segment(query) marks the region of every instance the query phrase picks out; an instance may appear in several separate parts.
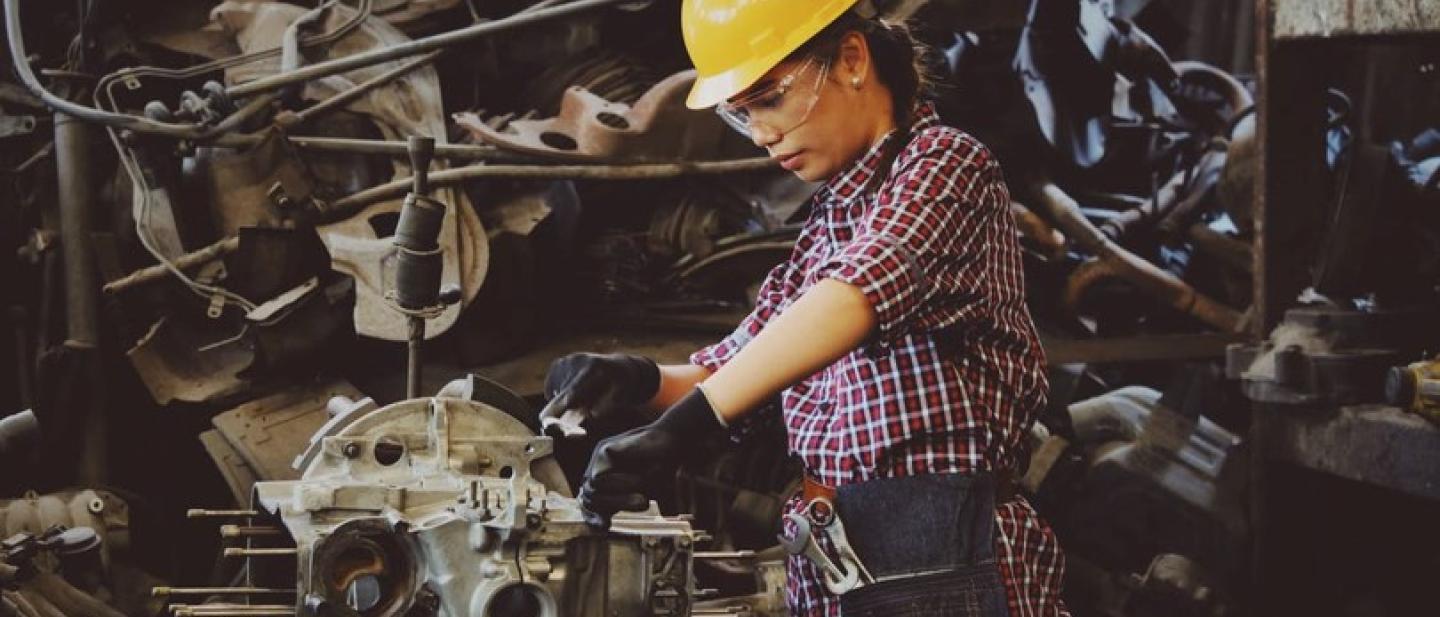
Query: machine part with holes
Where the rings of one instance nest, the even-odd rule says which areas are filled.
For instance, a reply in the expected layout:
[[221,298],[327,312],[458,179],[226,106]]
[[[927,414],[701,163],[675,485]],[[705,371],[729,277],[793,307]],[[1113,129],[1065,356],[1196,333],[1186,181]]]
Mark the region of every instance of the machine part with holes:
[[126,552],[130,547],[130,514],[128,504],[113,493],[97,489],[85,489],[40,495],[31,494],[20,499],[0,500],[0,537],[6,538],[22,533],[37,535],[57,525],[72,529],[85,528],[93,530],[101,543],[100,554],[102,569],[110,567],[112,552]]
[[724,126],[713,114],[685,108],[684,100],[695,78],[695,71],[689,70],[670,76],[645,93],[633,106],[608,101],[582,88],[574,87],[566,91],[558,117],[545,120],[523,120],[510,122],[503,131],[495,129],[474,113],[457,114],[454,121],[467,129],[478,139],[505,149],[560,160],[580,162],[691,160],[713,158],[727,134]]
[[[390,199],[368,206],[350,218],[317,228],[331,256],[333,269],[355,279],[354,328],[360,335],[396,342],[408,338],[405,320],[398,318],[383,296],[394,276],[395,248],[389,237],[402,200]],[[347,104],[344,108],[372,119],[386,140],[401,140],[410,135],[432,136],[444,144],[446,132],[442,108],[439,77],[433,67],[423,67],[404,74]],[[439,239],[443,257],[442,286],[458,286],[462,292],[462,302],[449,306],[426,326],[427,338],[444,334],[455,322],[464,306],[473,300],[483,280],[488,262],[488,247],[485,231],[463,191],[445,187],[431,195],[448,204]],[[285,28],[307,8],[282,3],[223,2],[212,11],[212,19],[227,32],[232,33],[242,53],[279,46]],[[373,17],[326,49],[326,58],[336,58],[405,42],[410,39],[383,20]],[[303,99],[321,101],[405,63],[398,60],[308,82],[301,94]],[[245,64],[227,71],[227,84],[244,83],[276,73],[279,59]],[[353,8],[342,5],[331,8],[322,27],[328,31],[355,14]],[[392,165],[396,176],[409,175],[408,164],[396,158]],[[435,170],[444,169],[442,162],[436,161]]]
[[[294,546],[272,545],[282,551],[236,551],[249,557],[249,577],[261,587],[296,588],[295,609],[325,614],[400,615],[418,605],[428,604],[442,614],[494,616],[524,614],[545,616],[688,615],[695,595],[692,564],[697,534],[684,519],[665,519],[655,511],[617,516],[608,534],[587,527],[553,456],[550,437],[536,437],[525,425],[497,407],[461,398],[437,397],[405,400],[373,411],[355,410],[361,415],[313,443],[301,459],[308,461],[300,480],[256,483],[252,505],[260,514],[251,525],[284,527]],[[274,580],[277,560],[295,559],[294,581]],[[447,387],[445,393],[464,393],[464,383]]]

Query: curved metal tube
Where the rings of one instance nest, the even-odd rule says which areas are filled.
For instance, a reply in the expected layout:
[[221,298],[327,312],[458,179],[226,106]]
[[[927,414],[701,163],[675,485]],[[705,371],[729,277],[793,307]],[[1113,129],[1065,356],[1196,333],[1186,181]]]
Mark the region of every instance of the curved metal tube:
[[1110,239],[1083,216],[1080,205],[1062,189],[1047,179],[1039,179],[1028,188],[1036,204],[1044,209],[1060,230],[1085,250],[1111,263],[1106,268],[1112,268],[1115,275],[1132,283],[1145,292],[1165,302],[1171,306],[1225,332],[1235,332],[1243,319],[1239,312],[1198,292],[1188,284],[1146,260],[1130,252]]

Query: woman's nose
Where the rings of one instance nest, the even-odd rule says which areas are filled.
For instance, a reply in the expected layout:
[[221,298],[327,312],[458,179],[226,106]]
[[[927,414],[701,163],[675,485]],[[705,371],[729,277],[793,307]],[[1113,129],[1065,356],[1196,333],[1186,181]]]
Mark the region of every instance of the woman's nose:
[[758,147],[767,148],[771,145],[777,143],[783,135],[778,131],[774,130],[762,123],[757,123],[752,121],[749,126],[750,134],[753,143]]

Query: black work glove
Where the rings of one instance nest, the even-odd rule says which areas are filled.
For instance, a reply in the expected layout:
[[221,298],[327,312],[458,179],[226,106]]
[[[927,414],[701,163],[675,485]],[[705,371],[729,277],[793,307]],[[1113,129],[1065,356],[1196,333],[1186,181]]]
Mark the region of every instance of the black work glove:
[[598,419],[613,418],[619,409],[633,409],[648,402],[659,389],[661,379],[658,366],[654,361],[638,355],[575,353],[562,357],[552,363],[546,377],[545,394],[550,403],[541,412],[542,425],[547,418],[557,418],[568,409],[581,409],[590,417]]
[[648,499],[642,492],[645,476],[657,470],[673,470],[681,465],[697,462],[713,450],[710,445],[728,433],[703,393],[697,388],[672,406],[653,423],[604,440],[595,449],[578,495],[587,524],[600,529],[608,529],[612,515],[621,510],[642,511],[648,507]]

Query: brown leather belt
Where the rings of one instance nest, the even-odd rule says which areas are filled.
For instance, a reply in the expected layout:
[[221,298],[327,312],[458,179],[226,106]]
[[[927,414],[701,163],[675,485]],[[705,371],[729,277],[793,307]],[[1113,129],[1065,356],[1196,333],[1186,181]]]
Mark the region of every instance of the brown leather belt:
[[[995,472],[996,482],[996,505],[1011,501],[1019,493],[1013,470],[1007,469]],[[808,473],[803,476],[803,485],[801,495],[802,503],[808,503],[818,497],[823,497],[833,503],[835,499],[836,489],[819,481],[814,479]]]

